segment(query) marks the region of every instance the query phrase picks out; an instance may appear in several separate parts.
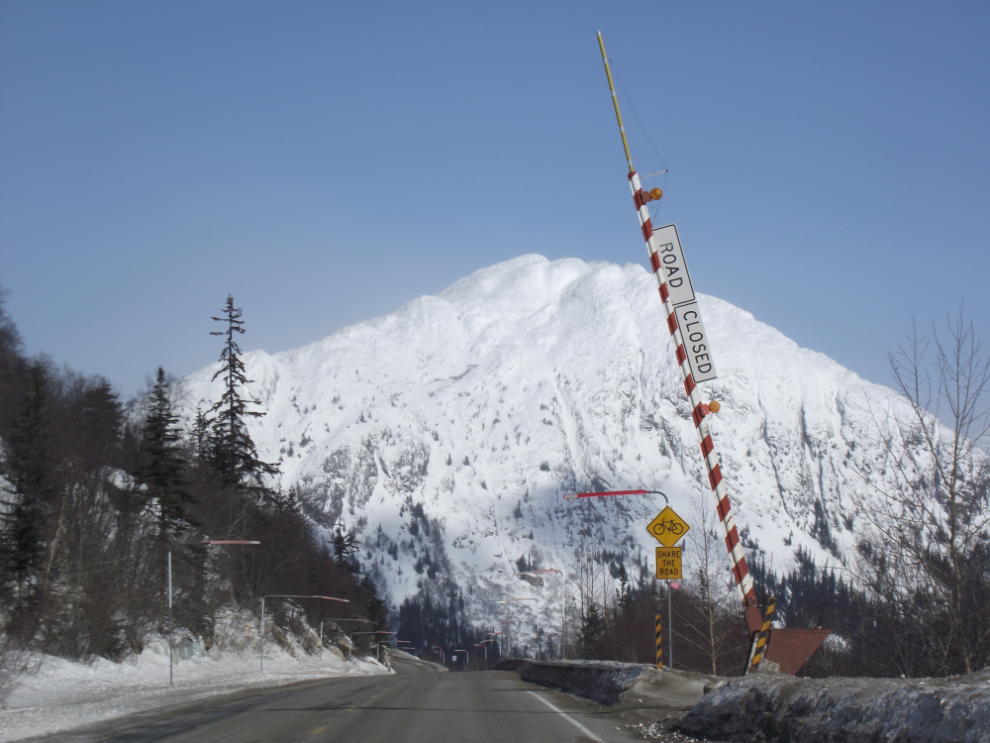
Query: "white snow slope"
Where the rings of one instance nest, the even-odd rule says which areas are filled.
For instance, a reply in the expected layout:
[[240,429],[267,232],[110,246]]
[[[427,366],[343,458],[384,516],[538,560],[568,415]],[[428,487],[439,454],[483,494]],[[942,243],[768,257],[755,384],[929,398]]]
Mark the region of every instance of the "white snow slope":
[[[298,486],[310,515],[325,526],[340,521],[360,535],[364,567],[371,569],[395,603],[446,574],[463,590],[471,618],[492,623],[497,599],[544,593],[516,578],[516,560],[525,554],[544,567],[564,567],[573,590],[582,538],[606,544],[634,567],[650,571],[655,540],[644,529],[663,504],[652,496],[564,501],[561,494],[581,489],[663,489],[675,510],[690,523],[695,499],[710,497],[697,438],[653,277],[643,267],[526,255],[464,277],[438,296],[421,296],[393,314],[347,328],[304,348],[271,355],[258,350],[245,355],[250,393],[266,415],[249,423],[261,457],[281,463],[281,487]],[[700,297],[719,375],[702,393],[724,405],[712,424],[736,518],[747,542],[774,554],[774,569],[787,568],[799,546],[811,551],[818,563],[842,561],[872,504],[866,478],[883,471],[873,412],[905,404],[890,390],[867,382],[821,354],[803,349],[750,314],[714,297]],[[215,364],[187,378],[189,413],[208,408],[221,392]],[[553,579],[540,606],[549,619],[558,604]]]
[[236,692],[247,688],[272,687],[306,680],[340,676],[384,674],[390,671],[368,658],[342,660],[329,651],[314,656],[299,652],[289,653],[272,643],[266,647],[265,671],[261,672],[256,648],[192,658],[174,665],[174,686],[169,686],[169,667],[165,644],[149,635],[149,644],[140,655],[118,664],[97,657],[91,665],[48,656],[36,656],[37,672],[19,675],[10,696],[0,707],[0,742],[71,730],[155,708],[184,706],[211,696]]

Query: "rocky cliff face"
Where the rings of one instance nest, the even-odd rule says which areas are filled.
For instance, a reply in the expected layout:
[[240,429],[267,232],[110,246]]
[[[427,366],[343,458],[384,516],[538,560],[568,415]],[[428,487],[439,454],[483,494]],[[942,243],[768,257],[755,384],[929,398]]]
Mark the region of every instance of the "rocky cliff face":
[[[427,583],[449,577],[463,590],[471,609],[490,617],[496,600],[539,587],[521,585],[515,575],[520,557],[576,575],[582,540],[605,546],[636,575],[636,566],[650,570],[655,541],[644,528],[663,505],[651,496],[564,502],[561,494],[578,490],[643,488],[664,490],[675,510],[692,524],[698,499],[710,498],[697,441],[653,278],[641,266],[549,260],[532,254],[474,273],[437,296],[419,298],[391,315],[348,328],[304,348],[271,355],[256,350],[245,357],[251,390],[267,415],[250,423],[261,456],[282,463],[282,487],[299,486],[308,514],[324,527],[339,521],[359,534],[363,560],[397,603]],[[890,390],[869,383],[820,354],[802,348],[747,313],[716,298],[699,297],[719,374],[703,393],[723,404],[712,425],[737,519],[748,544],[774,554],[774,568],[786,568],[799,547],[823,561],[842,561],[872,506],[867,477],[881,476],[883,459],[873,416],[883,408],[902,404]],[[191,410],[219,397],[210,366],[186,380]]]

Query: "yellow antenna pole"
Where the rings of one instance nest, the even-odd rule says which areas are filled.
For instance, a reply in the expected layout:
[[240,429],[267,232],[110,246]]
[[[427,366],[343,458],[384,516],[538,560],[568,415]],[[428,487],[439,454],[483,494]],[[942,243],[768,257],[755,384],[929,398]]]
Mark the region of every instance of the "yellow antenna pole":
[[630,173],[635,172],[632,162],[628,144],[617,99],[601,33],[599,31],[597,35],[612,97],[625,153]]

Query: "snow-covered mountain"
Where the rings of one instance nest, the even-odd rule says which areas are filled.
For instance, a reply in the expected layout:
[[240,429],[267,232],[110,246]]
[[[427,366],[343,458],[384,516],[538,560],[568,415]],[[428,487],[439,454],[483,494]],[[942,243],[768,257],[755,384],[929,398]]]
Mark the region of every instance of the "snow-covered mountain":
[[[363,563],[373,568],[396,604],[426,582],[448,575],[463,590],[473,615],[494,616],[494,601],[540,588],[520,584],[516,574],[520,556],[576,576],[582,538],[624,555],[633,575],[635,566],[650,566],[656,541],[644,529],[664,504],[653,496],[564,501],[561,494],[586,489],[660,489],[683,519],[693,522],[696,500],[710,498],[698,443],[653,278],[643,267],[526,255],[464,277],[438,296],[423,296],[388,316],[349,327],[304,348],[271,355],[257,350],[245,355],[249,389],[267,415],[250,423],[261,457],[281,463],[283,487],[298,486],[310,514],[325,527],[339,521],[361,537]],[[799,547],[833,563],[849,550],[872,499],[864,475],[876,470],[882,456],[871,408],[899,403],[891,390],[867,382],[819,353],[803,349],[750,314],[714,297],[699,296],[719,375],[703,394],[723,404],[712,425],[737,520],[747,542],[774,554],[774,568],[787,568]],[[186,380],[192,407],[208,407],[221,393],[213,365]]]

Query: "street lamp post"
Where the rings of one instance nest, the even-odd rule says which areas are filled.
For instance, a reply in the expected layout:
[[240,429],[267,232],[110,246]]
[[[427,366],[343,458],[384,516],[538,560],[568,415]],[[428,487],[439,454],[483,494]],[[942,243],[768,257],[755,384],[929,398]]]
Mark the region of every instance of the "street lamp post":
[[503,633],[501,632],[490,632],[485,634],[488,636],[491,641],[497,642],[498,646],[498,655],[500,662],[502,658],[502,647],[501,640]]
[[[351,632],[352,636],[361,634],[382,635],[390,635],[392,636],[397,635],[397,632],[387,631],[362,631],[352,633]],[[380,643],[376,645],[376,660],[379,660],[380,656]]]
[[512,620],[508,619],[506,620],[500,620],[499,623],[506,624],[506,632],[505,636],[506,640],[506,656],[511,658],[511,626]]
[[538,599],[531,597],[517,597],[504,600],[498,601],[499,604],[505,604],[513,602],[526,601],[533,601],[537,603],[536,616],[537,640],[537,657],[539,653],[539,611],[538,607],[539,603]]
[[310,598],[345,603],[349,603],[349,600],[339,598],[317,595],[286,595],[270,594],[262,596],[261,601],[261,617],[260,622],[261,626],[260,653],[260,668],[263,673],[264,667],[265,623],[265,600],[268,598]]
[[565,577],[563,571],[555,568],[549,568],[545,569],[533,570],[520,573],[520,575],[534,575],[544,573],[558,573],[561,583],[561,606],[562,612],[561,639],[561,659],[566,659],[565,649],[566,631],[566,606],[565,583]]
[[207,540],[193,542],[177,543],[169,544],[167,552],[168,594],[169,628],[169,654],[169,669],[170,673],[169,681],[171,687],[173,684],[173,635],[174,627],[173,618],[172,563],[172,548],[182,546],[236,546],[259,545],[260,541],[246,540]]
[[[562,495],[564,500],[571,500],[598,497],[607,497],[633,495],[658,495],[664,498],[665,505],[669,506],[669,500],[665,494],[661,491],[648,490],[644,489],[633,489],[635,490],[612,491],[605,491],[578,493],[570,493]],[[670,600],[669,596],[670,586],[668,580],[668,631],[671,632],[670,637],[672,641],[672,630],[670,627]],[[564,645],[562,637],[562,647]]]
[[475,647],[484,647],[485,670],[487,673],[488,669],[488,656],[487,652],[488,648],[488,643],[494,641],[491,639],[487,639],[475,645]]
[[324,621],[340,622],[344,621],[359,622],[373,625],[377,623],[367,619],[353,618],[325,618],[321,619],[320,632],[321,647],[320,654],[320,658],[322,658],[323,640],[324,640],[323,633]]

